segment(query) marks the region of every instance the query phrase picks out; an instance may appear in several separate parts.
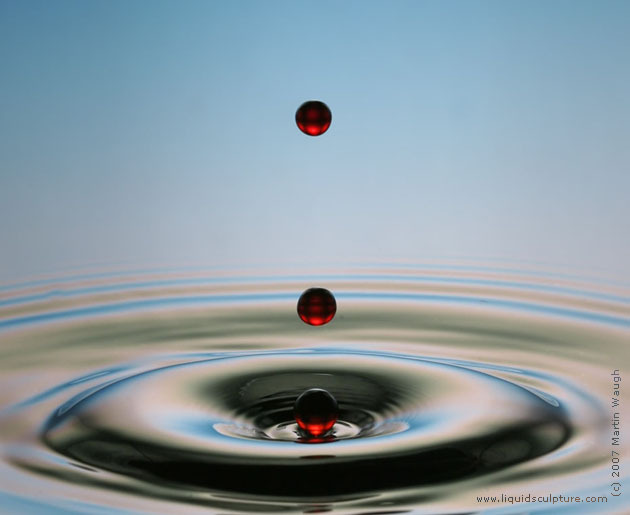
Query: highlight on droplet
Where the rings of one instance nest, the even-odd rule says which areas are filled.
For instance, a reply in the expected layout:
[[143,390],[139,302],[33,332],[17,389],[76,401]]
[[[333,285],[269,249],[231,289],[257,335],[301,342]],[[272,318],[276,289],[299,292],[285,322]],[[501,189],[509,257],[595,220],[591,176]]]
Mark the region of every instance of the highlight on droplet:
[[338,418],[338,405],[336,400],[328,391],[318,388],[312,388],[302,393],[297,399],[294,406],[294,416],[301,431],[308,437],[319,437],[324,436],[331,430]]
[[310,288],[303,292],[298,301],[297,308],[298,314],[302,321],[310,325],[319,326],[326,324],[332,320],[336,313],[337,307],[335,297],[328,289],[314,287],[316,288]]
[[310,136],[318,136],[326,132],[330,126],[332,119],[332,115],[330,110],[327,105],[320,101],[312,100],[303,103],[296,112],[295,118],[298,128],[304,133]]

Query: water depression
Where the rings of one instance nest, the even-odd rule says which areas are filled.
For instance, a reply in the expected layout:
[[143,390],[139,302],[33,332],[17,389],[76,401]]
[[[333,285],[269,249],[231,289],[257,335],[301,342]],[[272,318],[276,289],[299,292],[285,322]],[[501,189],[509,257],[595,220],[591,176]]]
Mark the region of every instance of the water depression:
[[[171,512],[175,503],[201,509],[266,512],[336,510],[360,513],[388,510],[448,513],[480,510],[475,496],[484,491],[517,494],[535,491],[600,495],[606,487],[606,457],[594,442],[604,441],[609,430],[608,396],[611,356],[627,363],[628,297],[625,287],[572,277],[490,267],[415,266],[321,272],[315,275],[187,271],[101,274],[8,285],[0,291],[0,321],[2,388],[0,407],[2,499],[18,508],[55,507],[62,509],[155,512]],[[338,401],[338,421],[323,439],[304,439],[292,414],[296,398],[308,388],[324,388]],[[315,283],[336,292],[338,312],[327,326],[310,327],[295,316],[297,297]]]

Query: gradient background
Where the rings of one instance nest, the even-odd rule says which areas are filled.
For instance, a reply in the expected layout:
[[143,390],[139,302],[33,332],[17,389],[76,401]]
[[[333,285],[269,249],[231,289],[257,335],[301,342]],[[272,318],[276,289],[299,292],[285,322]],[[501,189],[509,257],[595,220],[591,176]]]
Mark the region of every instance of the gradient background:
[[[0,0],[0,280],[7,281],[38,273],[111,264],[142,266],[185,263],[228,264],[419,261],[428,257],[466,257],[546,262],[630,279],[630,29],[630,2],[618,1],[263,2],[51,1]],[[334,114],[331,129],[318,139],[305,136],[294,126],[294,110],[307,99],[325,100]]]

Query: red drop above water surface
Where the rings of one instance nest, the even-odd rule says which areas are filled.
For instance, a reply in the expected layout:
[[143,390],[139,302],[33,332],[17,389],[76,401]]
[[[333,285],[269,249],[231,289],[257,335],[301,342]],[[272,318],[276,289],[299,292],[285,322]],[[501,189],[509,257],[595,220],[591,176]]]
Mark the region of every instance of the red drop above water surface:
[[304,103],[298,108],[295,117],[298,128],[304,133],[311,136],[318,136],[327,131],[331,123],[332,117],[331,111],[323,102],[312,100]]
[[338,418],[338,405],[336,400],[328,391],[318,388],[312,388],[302,393],[297,399],[294,406],[294,415],[299,427],[306,436],[318,438],[325,435],[331,430]]
[[336,302],[334,297],[331,292],[323,288],[310,288],[303,292],[298,301],[297,308],[298,315],[305,323],[315,326],[320,326],[326,324],[332,320],[336,312]]

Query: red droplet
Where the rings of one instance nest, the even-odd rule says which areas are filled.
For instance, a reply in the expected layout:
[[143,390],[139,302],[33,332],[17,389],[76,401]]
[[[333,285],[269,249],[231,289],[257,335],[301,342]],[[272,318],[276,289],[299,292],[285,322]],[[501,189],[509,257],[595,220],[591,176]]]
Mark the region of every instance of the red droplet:
[[323,325],[331,321],[335,315],[336,311],[336,302],[334,297],[331,292],[323,288],[310,288],[303,292],[298,301],[297,310],[299,317],[306,323],[310,325],[317,326]]
[[318,388],[312,388],[302,393],[297,399],[294,406],[294,416],[299,427],[307,436],[316,438],[323,436],[331,430],[338,418],[338,407],[337,402],[333,396],[325,390]]
[[312,136],[318,136],[327,131],[331,123],[332,117],[330,109],[322,102],[313,100],[303,103],[298,109],[295,116],[298,127],[303,133]]

